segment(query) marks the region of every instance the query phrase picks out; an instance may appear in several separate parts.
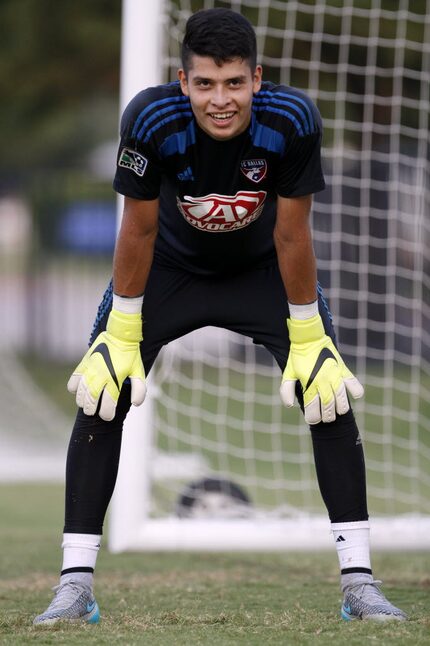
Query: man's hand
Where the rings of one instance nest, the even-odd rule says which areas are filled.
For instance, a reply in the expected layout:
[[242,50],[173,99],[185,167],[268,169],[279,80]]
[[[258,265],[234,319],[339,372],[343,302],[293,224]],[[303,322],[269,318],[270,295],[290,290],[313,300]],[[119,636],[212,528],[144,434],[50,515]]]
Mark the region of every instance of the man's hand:
[[356,399],[361,397],[364,393],[363,387],[358,380],[347,368],[335,347],[330,337],[326,336],[320,314],[304,320],[294,319],[287,319],[291,345],[287,364],[283,374],[282,383],[280,391],[283,403],[288,407],[294,406],[296,380],[300,381],[303,390],[305,414],[305,420],[310,424],[334,421],[336,414],[341,415],[346,413],[350,409],[346,390]]
[[101,401],[99,413],[100,417],[106,421],[111,421],[115,415],[117,402],[123,382],[129,376],[131,380],[131,403],[137,406],[143,402],[146,394],[145,373],[140,354],[139,344],[142,339],[142,320],[141,313],[128,314],[112,309],[107,324],[107,329],[98,336],[70,378],[67,387],[70,392],[76,394],[77,405],[82,408],[84,413],[88,415],[95,415],[100,397]]

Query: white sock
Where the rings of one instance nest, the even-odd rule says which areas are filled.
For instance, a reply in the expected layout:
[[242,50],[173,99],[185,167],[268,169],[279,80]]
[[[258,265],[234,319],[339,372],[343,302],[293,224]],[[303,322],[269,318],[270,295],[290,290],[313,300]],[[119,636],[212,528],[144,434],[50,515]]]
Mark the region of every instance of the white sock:
[[87,573],[92,574],[95,568],[98,552],[100,547],[101,535],[69,533],[65,533],[63,536],[62,549],[63,547],[63,562],[61,572],[62,576],[77,572],[78,573]]
[[370,542],[369,538],[370,530],[370,526],[368,521],[356,521],[358,522],[332,523],[331,528],[332,529],[340,565],[341,575],[354,574],[371,574],[370,547]]

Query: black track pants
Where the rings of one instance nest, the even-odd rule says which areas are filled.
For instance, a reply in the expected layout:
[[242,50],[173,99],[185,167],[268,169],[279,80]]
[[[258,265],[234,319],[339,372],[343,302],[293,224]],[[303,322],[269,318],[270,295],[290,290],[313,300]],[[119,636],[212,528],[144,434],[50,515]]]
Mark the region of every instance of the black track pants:
[[[144,339],[141,345],[142,360],[147,374],[163,345],[191,331],[209,325],[225,328],[252,338],[254,342],[265,346],[283,371],[290,351],[286,319],[289,313],[286,295],[277,265],[226,277],[205,277],[182,271],[153,266],[146,289],[143,309],[144,325]],[[106,423],[97,416],[90,417],[78,412],[69,447],[66,476],[66,509],[65,532],[101,533],[105,515],[115,484],[120,452],[122,425],[130,405],[130,388],[126,383],[122,391],[115,420]],[[318,482],[332,522],[362,520],[367,519],[365,473],[363,451],[352,412],[339,417],[331,424],[319,424],[311,427]],[[112,286],[108,287],[100,306],[91,339],[104,329],[112,304]],[[319,289],[319,309],[327,334],[334,338],[331,315]]]

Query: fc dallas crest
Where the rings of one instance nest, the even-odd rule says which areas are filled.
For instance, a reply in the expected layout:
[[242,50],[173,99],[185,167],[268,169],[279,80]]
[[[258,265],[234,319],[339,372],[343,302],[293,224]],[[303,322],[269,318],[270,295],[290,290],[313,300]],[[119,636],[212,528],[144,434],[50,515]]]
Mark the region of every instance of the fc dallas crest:
[[252,159],[250,160],[242,160],[240,165],[242,173],[250,180],[258,184],[266,175],[267,171],[267,163],[265,159]]
[[185,201],[181,202],[177,197],[178,208],[189,224],[203,231],[212,232],[228,232],[246,227],[259,217],[263,209],[267,193],[263,191],[256,192],[252,191],[239,191],[233,196],[228,196],[216,194],[210,194],[200,197],[183,196]]

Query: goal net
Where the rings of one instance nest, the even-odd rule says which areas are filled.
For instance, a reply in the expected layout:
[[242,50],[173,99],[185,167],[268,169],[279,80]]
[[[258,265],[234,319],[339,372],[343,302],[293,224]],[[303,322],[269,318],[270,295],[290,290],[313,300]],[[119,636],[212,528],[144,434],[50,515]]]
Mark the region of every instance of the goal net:
[[[429,123],[430,107],[430,2],[412,0],[338,0],[197,2],[182,0],[164,4],[163,80],[173,80],[179,61],[179,40],[191,11],[223,5],[243,13],[255,25],[264,78],[305,90],[318,105],[324,124],[323,158],[327,189],[316,196],[313,211],[313,231],[319,274],[335,323],[343,356],[366,386],[365,398],[354,405],[365,449],[373,545],[417,548],[430,546],[430,309]],[[266,549],[307,548],[317,538],[321,546],[330,546],[329,523],[318,492],[309,432],[299,411],[283,409],[279,397],[280,372],[267,352],[244,338],[215,328],[205,328],[169,345],[160,356],[149,379],[150,398],[140,410],[132,411],[126,426],[119,478],[111,513],[110,542],[111,549]]]

